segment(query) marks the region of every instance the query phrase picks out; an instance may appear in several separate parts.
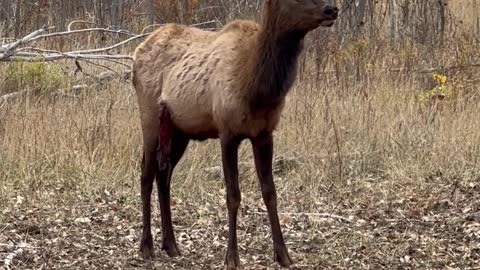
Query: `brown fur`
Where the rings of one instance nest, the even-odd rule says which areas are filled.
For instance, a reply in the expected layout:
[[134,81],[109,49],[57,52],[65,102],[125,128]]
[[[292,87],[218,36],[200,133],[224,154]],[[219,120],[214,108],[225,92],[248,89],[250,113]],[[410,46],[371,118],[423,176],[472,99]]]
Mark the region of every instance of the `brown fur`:
[[[161,100],[167,103],[172,112],[173,121],[180,130],[192,136],[216,138],[221,130],[254,137],[262,130],[268,129],[270,132],[276,125],[281,108],[274,108],[265,115],[252,114],[248,105],[248,97],[246,91],[234,84],[241,84],[236,77],[244,76],[246,66],[237,66],[246,60],[237,61],[239,57],[253,56],[248,49],[254,41],[252,37],[258,33],[258,25],[248,21],[236,21],[228,25],[218,33],[212,33],[189,27],[173,24],[166,25],[154,33],[137,49],[135,54],[134,79],[141,106],[142,118],[143,123],[149,122],[153,125],[158,122],[158,104]],[[151,61],[151,59],[161,59],[161,61]],[[149,129],[156,132],[157,128]],[[142,110],[146,107],[151,110]]]
[[[271,134],[278,124],[284,105],[286,96],[296,77],[297,59],[303,47],[303,38],[310,31],[323,24],[330,26],[336,16],[336,9],[333,15],[327,13],[326,3],[322,0],[264,0],[261,23],[242,20],[234,21],[228,24],[219,32],[211,32],[176,24],[168,24],[155,31],[137,48],[134,55],[133,82],[138,97],[146,158],[148,164],[148,155],[158,146],[160,122],[159,117],[160,104],[167,104],[172,127],[188,139],[221,138],[227,187],[227,204],[229,208],[229,216],[235,217],[230,223],[230,236],[226,262],[229,267],[238,266],[238,255],[236,249],[236,237],[233,233],[236,229],[236,212],[240,199],[237,183],[236,158],[230,160],[229,156],[236,155],[235,147],[244,138],[250,138],[254,146],[254,152],[265,145],[265,152],[271,151]],[[273,183],[269,180],[271,172],[270,156],[257,153],[259,178],[262,184],[267,183],[268,192],[263,190],[265,202],[272,212],[272,229],[279,229],[276,206]],[[291,263],[280,232],[275,232],[274,238],[275,252],[280,254],[280,263],[287,266]],[[145,181],[142,175],[142,188]],[[144,171],[145,176],[150,174]]]

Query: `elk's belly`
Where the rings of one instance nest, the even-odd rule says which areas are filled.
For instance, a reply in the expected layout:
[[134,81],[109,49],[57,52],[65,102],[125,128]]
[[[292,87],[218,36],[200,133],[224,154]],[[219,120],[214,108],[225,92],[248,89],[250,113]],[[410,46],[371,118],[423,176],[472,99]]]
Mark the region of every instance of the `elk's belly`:
[[204,114],[200,112],[176,107],[172,105],[171,110],[172,120],[176,127],[184,133],[193,139],[203,140],[210,138],[218,138],[218,131],[211,118],[208,114]]
[[192,86],[189,90],[179,86],[176,88],[165,89],[161,95],[161,101],[166,103],[169,108],[172,118],[172,120],[176,127],[193,139],[197,139],[201,140],[209,138],[214,138],[218,137],[218,129],[213,120],[211,113],[211,101],[205,89],[199,89]]

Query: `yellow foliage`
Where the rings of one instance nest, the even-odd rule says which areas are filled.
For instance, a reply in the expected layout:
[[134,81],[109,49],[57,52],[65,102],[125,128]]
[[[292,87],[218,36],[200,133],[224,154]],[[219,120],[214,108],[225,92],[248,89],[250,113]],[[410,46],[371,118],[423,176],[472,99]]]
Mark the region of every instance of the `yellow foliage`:
[[442,75],[440,75],[436,73],[432,75],[434,76],[433,77],[436,82],[441,85],[445,85],[447,81],[447,77]]
[[435,72],[432,76],[436,83],[436,86],[432,89],[426,92],[419,95],[420,102],[421,101],[427,101],[434,97],[438,97],[442,99],[445,98],[449,98],[453,96],[454,92],[454,85],[448,81],[446,76],[436,73]]

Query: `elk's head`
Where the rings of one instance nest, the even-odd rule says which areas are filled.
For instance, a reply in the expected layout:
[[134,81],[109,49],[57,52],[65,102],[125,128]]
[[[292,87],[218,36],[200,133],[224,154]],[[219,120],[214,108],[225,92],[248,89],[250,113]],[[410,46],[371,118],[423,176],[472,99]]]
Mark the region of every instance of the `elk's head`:
[[[269,15],[276,18],[276,24],[281,28],[285,30],[295,30],[310,31],[320,26],[325,27],[331,27],[338,17],[338,9],[333,0],[265,0],[267,16]],[[275,13],[278,16],[274,16]]]

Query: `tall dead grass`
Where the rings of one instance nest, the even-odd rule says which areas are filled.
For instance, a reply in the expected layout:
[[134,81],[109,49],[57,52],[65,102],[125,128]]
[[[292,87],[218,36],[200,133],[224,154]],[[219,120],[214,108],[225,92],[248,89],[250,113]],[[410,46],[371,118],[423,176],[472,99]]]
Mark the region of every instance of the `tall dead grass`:
[[[291,94],[279,128],[276,134],[275,155],[294,159],[297,166],[276,177],[283,202],[290,201],[290,195],[303,200],[302,208],[309,209],[318,203],[319,198],[340,198],[353,191],[351,200],[356,200],[355,191],[366,187],[393,195],[400,189],[431,185],[426,179],[433,175],[442,175],[442,181],[470,180],[479,176],[480,166],[480,109],[478,84],[471,89],[468,95],[440,100],[419,100],[418,95],[421,85],[411,82],[402,84],[390,79],[391,73],[386,73],[369,82],[367,92],[348,88],[334,79],[319,81],[314,73],[305,72],[303,80],[299,80]],[[24,98],[0,108],[0,180],[0,198],[5,202],[14,194],[21,194],[35,200],[48,200],[48,190],[73,196],[78,192],[94,196],[105,190],[121,190],[135,199],[139,188],[141,141],[136,100],[128,82],[114,81],[106,85],[96,85],[76,95],[36,98]],[[174,176],[174,195],[181,200],[204,200],[213,189],[217,195],[223,194],[222,180],[206,172],[206,168],[221,165],[217,142],[212,141],[205,143],[192,143]],[[257,187],[251,159],[250,148],[246,142],[242,146],[240,158],[246,165],[241,177],[245,190],[254,192]],[[376,189],[375,185],[382,185],[382,189]],[[364,88],[366,82],[358,81]]]

